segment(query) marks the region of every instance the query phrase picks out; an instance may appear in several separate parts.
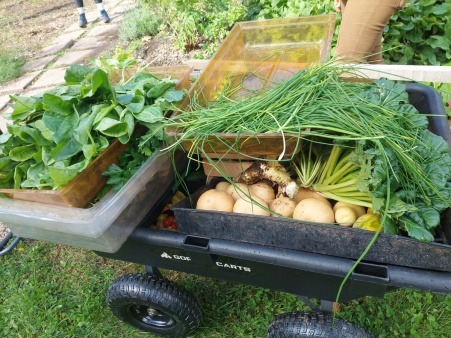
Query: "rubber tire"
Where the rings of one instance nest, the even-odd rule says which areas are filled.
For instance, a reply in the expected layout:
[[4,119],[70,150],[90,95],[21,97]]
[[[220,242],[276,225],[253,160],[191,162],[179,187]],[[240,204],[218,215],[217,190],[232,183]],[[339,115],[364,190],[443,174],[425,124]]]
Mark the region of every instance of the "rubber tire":
[[[117,278],[108,289],[106,299],[109,308],[116,317],[142,331],[149,332],[161,336],[165,336],[178,337],[185,336],[196,330],[201,321],[201,310],[197,301],[191,293],[177,285],[163,278],[149,275],[135,274],[129,274]],[[153,321],[155,317],[158,321]]]
[[267,332],[267,338],[300,338],[304,337],[323,338],[374,338],[374,336],[363,329],[341,318],[333,318],[330,314],[319,312],[292,312],[278,315],[270,325]]

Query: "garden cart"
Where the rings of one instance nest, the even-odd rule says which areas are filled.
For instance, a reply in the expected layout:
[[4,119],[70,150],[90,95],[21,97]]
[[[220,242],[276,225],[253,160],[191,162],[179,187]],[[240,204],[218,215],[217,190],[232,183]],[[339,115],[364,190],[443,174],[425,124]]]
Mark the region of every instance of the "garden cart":
[[[344,302],[366,296],[382,297],[386,292],[399,288],[409,288],[451,294],[451,219],[449,209],[442,214],[441,224],[432,243],[421,242],[404,236],[380,234],[362,260],[361,256],[375,234],[371,232],[328,224],[324,226],[290,219],[198,210],[192,207],[200,194],[214,184],[214,179],[205,186],[205,177],[194,181],[183,174],[189,166],[185,153],[180,152],[171,160],[167,154],[151,157],[118,193],[111,192],[92,207],[85,209],[46,205],[34,202],[1,200],[0,218],[17,236],[46,240],[92,250],[102,257],[140,264],[146,267],[146,274],[130,274],[117,278],[109,288],[106,297],[108,305],[114,315],[138,329],[159,335],[184,336],[194,333],[201,321],[201,308],[193,295],[162,276],[160,269],[173,270],[287,292],[296,295],[313,309],[309,312],[294,311],[277,316],[268,329],[267,337],[372,337],[370,333],[341,318],[335,318],[332,314],[334,301]],[[206,83],[203,94],[215,96],[219,84],[226,85],[232,71],[239,74],[251,91],[266,88],[270,76],[280,81],[311,64],[328,59],[335,18],[330,16],[269,21],[268,28],[265,22],[241,23],[233,29],[209,66],[196,83]],[[451,143],[449,126],[440,96],[433,88],[409,82],[406,86],[409,101],[420,113],[428,114],[429,130]],[[174,193],[173,187],[182,176],[189,196],[172,207],[178,232],[150,228]],[[311,37],[312,41],[299,41],[299,37]],[[250,70],[255,77],[241,76]],[[319,305],[311,301],[311,297],[321,300]]]
[[[327,228],[303,224],[303,228],[291,227],[292,223],[258,216],[238,216],[192,209],[188,200],[184,200],[173,207],[180,232],[172,232],[150,229],[148,225],[153,222],[170,196],[170,192],[149,212],[148,217],[128,238],[116,253],[97,252],[104,257],[137,263],[146,266],[146,275],[134,274],[123,276],[114,281],[107,293],[107,301],[113,313],[124,321],[142,330],[157,334],[180,335],[191,333],[199,324],[201,316],[200,308],[193,296],[178,286],[162,277],[158,268],[180,271],[288,292],[296,295],[312,308],[312,312],[294,312],[282,314],[273,321],[268,330],[268,337],[371,337],[371,334],[342,319],[332,317],[332,308],[341,284],[361,252],[350,249],[353,244],[360,242],[366,245],[373,234],[357,231],[344,241],[341,234],[342,228]],[[451,293],[451,219],[448,209],[442,217],[441,229],[437,235],[435,243],[423,243],[403,237],[382,234],[370,252],[356,267],[345,284],[340,297],[340,303],[365,296],[383,297],[386,292],[399,288],[408,288],[443,293]],[[412,83],[406,85],[410,101],[420,112],[435,111],[434,116],[429,117],[431,130],[450,141],[446,116],[438,93],[430,87]],[[321,299],[320,306],[313,303],[308,297]],[[323,243],[321,249],[315,248],[317,243]],[[195,199],[202,190],[191,196]],[[338,243],[326,246],[323,242]],[[277,229],[279,236],[271,229]]]

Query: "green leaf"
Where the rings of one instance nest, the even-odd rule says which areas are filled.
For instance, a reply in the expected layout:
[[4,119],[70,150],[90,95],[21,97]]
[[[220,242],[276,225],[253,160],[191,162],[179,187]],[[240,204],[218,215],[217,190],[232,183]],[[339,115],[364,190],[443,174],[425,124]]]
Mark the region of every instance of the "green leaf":
[[37,151],[37,149],[35,145],[26,145],[24,146],[16,147],[9,152],[9,157],[11,160],[21,162],[33,158],[33,157]]
[[39,130],[41,134],[45,139],[49,141],[53,141],[53,131],[50,130],[45,124],[41,118],[34,123],[34,127],[38,130]]
[[6,116],[4,116],[13,121],[22,121],[27,119],[31,115],[42,108],[42,102],[38,98],[25,96],[19,96],[11,95],[10,97],[12,101],[13,105],[13,109],[12,113]]
[[86,168],[88,164],[88,160],[83,160],[75,164],[66,167],[63,162],[58,162],[53,166],[49,167],[49,173],[56,187],[59,188],[63,187],[77,176],[79,172]]
[[130,113],[128,113],[124,115],[123,120],[127,125],[127,133],[119,137],[119,141],[123,144],[124,144],[128,143],[130,139],[133,134],[135,127],[135,120],[132,114]]
[[152,98],[154,99],[159,97],[163,95],[167,90],[171,88],[175,85],[173,81],[161,81],[159,84],[153,87],[149,90],[147,91],[146,95],[148,98]]
[[21,188],[26,188],[43,189],[48,188],[53,186],[53,181],[50,177],[49,172],[45,166],[42,162],[30,166],[26,173],[26,179],[21,184]]
[[74,138],[70,138],[72,139],[65,140],[58,144],[55,148],[51,153],[51,157],[56,161],[60,161],[68,159],[77,154],[82,150],[82,144],[78,143]]
[[46,112],[51,112],[55,114],[65,116],[70,115],[74,113],[74,106],[76,99],[65,100],[58,96],[46,92],[43,96],[43,107]]
[[132,100],[125,106],[133,113],[139,113],[143,108],[145,103],[145,99],[143,95],[138,91],[136,91],[134,96]]
[[451,40],[447,37],[443,36],[433,35],[434,36],[430,36],[426,41],[432,48],[440,48],[444,50],[447,50],[451,44]]
[[66,83],[69,84],[81,84],[85,79],[86,75],[90,73],[91,69],[88,67],[83,65],[77,64],[73,65],[72,65],[68,68],[66,70],[64,78]]
[[106,117],[94,128],[107,136],[115,137],[119,137],[127,133],[128,129],[128,126],[126,122],[122,122],[117,120]]
[[169,102],[177,102],[181,101],[185,94],[185,91],[181,90],[169,90],[171,91],[167,91],[163,96],[163,98]]
[[152,106],[147,106],[139,113],[134,115],[137,120],[142,122],[153,123],[157,122],[162,121],[164,117],[162,112],[160,108],[159,107],[155,105],[150,105]]
[[419,218],[416,218],[413,220],[406,216],[403,216],[400,220],[404,225],[407,232],[409,236],[423,242],[431,242],[434,240],[434,236],[420,224],[418,223],[417,222]]
[[71,138],[77,125],[79,120],[79,116],[74,112],[67,115],[61,115],[57,113],[48,111],[44,113],[43,118],[44,125],[53,132],[53,139],[55,143],[59,143],[64,140]]
[[18,138],[26,143],[34,144],[39,146],[43,146],[51,144],[51,142],[45,139],[39,131],[30,127],[23,125],[11,124],[7,126],[8,132],[13,135],[17,136]]

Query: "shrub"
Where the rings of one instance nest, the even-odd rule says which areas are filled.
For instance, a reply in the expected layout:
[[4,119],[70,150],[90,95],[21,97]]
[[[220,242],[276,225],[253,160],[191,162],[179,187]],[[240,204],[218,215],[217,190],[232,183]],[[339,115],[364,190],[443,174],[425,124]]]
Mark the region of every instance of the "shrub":
[[139,3],[133,10],[125,14],[123,21],[119,30],[119,37],[124,40],[129,41],[135,40],[140,38],[144,36],[155,36],[159,31],[163,20],[159,11],[152,7],[143,3]]
[[384,58],[389,61],[401,64],[428,65],[451,65],[451,3],[447,0],[422,0],[420,1],[410,1],[404,9],[396,14],[392,17],[384,34]]

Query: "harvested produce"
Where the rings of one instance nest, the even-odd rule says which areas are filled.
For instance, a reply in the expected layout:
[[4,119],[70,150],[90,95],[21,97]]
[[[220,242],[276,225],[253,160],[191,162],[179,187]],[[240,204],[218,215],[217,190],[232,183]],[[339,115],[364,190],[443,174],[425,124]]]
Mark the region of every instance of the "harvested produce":
[[226,192],[232,196],[235,201],[239,199],[239,198],[243,198],[250,195],[249,185],[242,183],[233,183],[235,184],[231,184],[227,189]]
[[234,207],[235,202],[231,195],[226,192],[222,190],[213,189],[209,189],[202,194],[199,198],[196,204],[196,209],[205,210],[221,211],[228,212],[232,212]]
[[[107,72],[99,68],[80,65],[72,65],[65,72],[65,83],[36,96],[11,96],[14,111],[6,117],[13,122],[7,126],[7,133],[0,136],[0,188],[57,189],[66,185],[114,140],[118,139],[123,144],[129,142],[138,124],[147,131],[151,131],[145,142],[140,142],[139,151],[147,157],[154,152],[157,146],[161,146],[163,138],[162,132],[156,133],[157,126],[161,126],[164,116],[164,112],[184,97],[185,92],[173,89],[176,81],[167,79],[162,80],[152,74],[138,71],[125,83],[114,85],[110,83]],[[127,175],[117,170],[110,170],[115,182],[120,184]]]
[[363,215],[367,212],[364,207],[358,205],[346,203],[344,202],[338,202],[334,204],[333,209],[335,213],[337,209],[344,207],[348,207],[352,209],[355,213],[357,217],[357,218]]
[[[346,81],[344,77],[361,78],[354,68],[326,62],[294,74],[291,78],[269,89],[255,92],[244,98],[225,98],[209,103],[206,107],[195,103],[195,97],[189,109],[179,112],[168,121],[167,126],[178,129],[180,137],[166,149],[175,149],[183,142],[189,140],[193,147],[188,152],[208,156],[203,150],[212,135],[228,133],[242,134],[277,133],[284,137],[298,137],[302,147],[300,153],[291,157],[299,171],[299,185],[303,186],[306,182],[325,196],[335,200],[373,208],[374,212],[380,213],[385,233],[406,235],[422,241],[433,241],[435,232],[440,220],[440,213],[451,206],[451,159],[449,146],[445,140],[429,131],[427,117],[421,114],[410,104],[405,84],[383,79],[372,82],[364,81]],[[240,153],[239,149],[233,148],[235,152]],[[298,155],[304,157],[300,161]]]
[[259,197],[264,200],[267,204],[271,203],[276,197],[275,193],[273,188],[266,183],[264,182],[258,182],[248,186],[249,191],[251,195]]
[[286,194],[288,197],[292,198],[296,194],[298,190],[298,186],[294,180],[290,176],[284,166],[279,163],[275,161],[267,162],[255,161],[252,165],[239,175],[235,180],[237,182],[244,183],[249,185],[260,181],[266,179],[278,185],[281,192]]
[[268,204],[262,199],[256,196],[251,196],[249,197],[239,198],[235,203],[233,207],[233,212],[238,213],[255,215],[266,216],[270,216],[270,212],[268,210]]
[[215,189],[227,191],[227,189],[232,185],[228,182],[226,181],[222,181],[218,183],[217,183],[215,187]]
[[357,219],[357,217],[356,213],[353,209],[349,207],[344,206],[334,210],[334,217],[337,224],[344,226],[352,226]]
[[297,203],[298,203],[304,199],[309,198],[315,198],[320,199],[329,203],[328,199],[319,193],[313,190],[307,188],[301,187],[300,187],[298,191],[294,197],[293,196],[293,200]]
[[367,214],[360,216],[354,223],[351,227],[355,228],[372,231],[374,232],[378,230],[380,226],[381,222],[381,218],[379,214]]
[[292,217],[293,215],[294,210],[296,206],[296,202],[285,196],[282,195],[280,196],[270,202],[269,207],[270,210],[273,211],[272,216],[279,217],[277,216],[288,217]]
[[293,212],[293,219],[309,222],[326,223],[335,223],[333,208],[328,203],[319,199],[313,198],[306,198],[297,204]]

